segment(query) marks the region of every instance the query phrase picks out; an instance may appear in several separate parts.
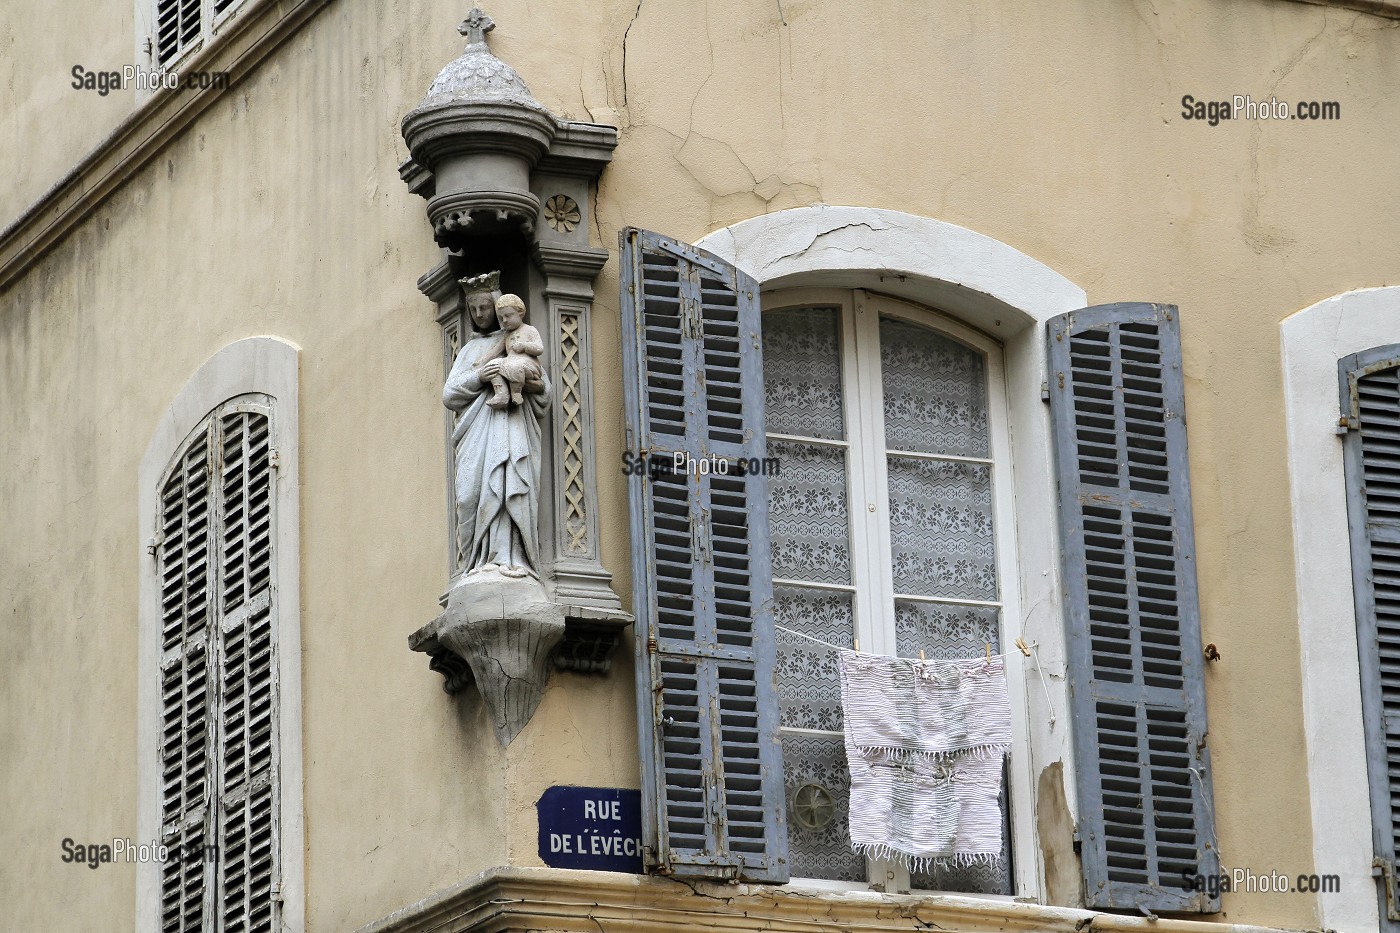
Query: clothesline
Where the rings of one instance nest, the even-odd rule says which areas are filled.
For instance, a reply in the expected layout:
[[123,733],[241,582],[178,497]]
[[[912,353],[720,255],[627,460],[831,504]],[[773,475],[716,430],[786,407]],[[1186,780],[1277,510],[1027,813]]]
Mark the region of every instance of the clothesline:
[[[1040,664],[1037,645],[1033,643],[1027,647],[1035,653],[1036,668],[1041,681],[1049,714],[1049,721],[1052,727],[1056,720],[1056,714],[1054,705],[1049,693],[1044,672]],[[837,651],[854,649],[832,643],[800,631],[774,623],[774,628],[779,630]],[[1005,654],[989,655],[1004,660]]]

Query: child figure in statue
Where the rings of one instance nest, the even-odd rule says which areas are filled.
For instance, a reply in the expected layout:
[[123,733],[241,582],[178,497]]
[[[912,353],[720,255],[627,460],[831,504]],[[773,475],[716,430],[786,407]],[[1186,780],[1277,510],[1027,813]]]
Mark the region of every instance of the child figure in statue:
[[498,410],[510,404],[522,405],[522,387],[539,385],[542,372],[538,359],[544,351],[541,335],[537,329],[524,322],[526,311],[523,300],[514,294],[503,294],[496,302],[496,313],[500,326],[506,333],[504,359],[497,374],[490,379],[496,393],[485,404]]

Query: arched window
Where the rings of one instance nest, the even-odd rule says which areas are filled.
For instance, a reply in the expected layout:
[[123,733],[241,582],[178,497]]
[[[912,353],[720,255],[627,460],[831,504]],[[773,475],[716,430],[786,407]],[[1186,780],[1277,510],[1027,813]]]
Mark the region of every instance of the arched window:
[[165,847],[165,860],[139,866],[138,931],[282,931],[302,928],[296,460],[296,350],[280,341],[255,337],[226,347],[192,378],[159,426],[142,467],[142,529],[149,561],[142,585],[140,841]]
[[[949,659],[1001,652],[1003,599],[1015,599],[1015,587],[1000,583],[1014,549],[1008,508],[996,507],[996,493],[1007,488],[1007,438],[999,347],[988,338],[925,308],[864,291],[787,290],[763,296],[763,345],[768,454],[776,467],[769,480],[777,680],[787,799],[790,871],[795,878],[866,881],[867,860],[852,852],[847,834],[848,778],[842,742],[840,686],[835,652],[815,641],[910,658]],[[893,879],[888,889],[919,888],[1010,895],[1012,891],[1009,834],[1005,832],[1002,863],[936,870]],[[888,882],[893,863],[874,869]]]
[[223,917],[225,930],[278,929],[274,895],[278,875],[275,814],[278,790],[277,756],[276,611],[272,555],[274,530],[272,422],[268,398],[245,396],[220,406],[191,434],[162,483],[155,550],[161,591],[160,841],[170,852],[161,872],[161,920],[163,929],[204,929],[211,914]]

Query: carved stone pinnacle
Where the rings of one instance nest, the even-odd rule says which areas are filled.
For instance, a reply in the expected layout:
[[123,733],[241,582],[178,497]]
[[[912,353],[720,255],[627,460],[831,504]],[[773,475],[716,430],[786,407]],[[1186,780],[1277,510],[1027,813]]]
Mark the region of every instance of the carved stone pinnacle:
[[495,24],[486,13],[479,8],[473,8],[469,13],[466,19],[459,25],[458,32],[468,39],[468,45],[485,44],[485,34],[495,28]]

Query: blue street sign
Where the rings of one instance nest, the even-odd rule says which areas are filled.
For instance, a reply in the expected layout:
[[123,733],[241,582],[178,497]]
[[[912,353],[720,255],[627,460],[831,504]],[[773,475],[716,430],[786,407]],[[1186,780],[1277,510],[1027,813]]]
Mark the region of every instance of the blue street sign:
[[595,788],[557,785],[546,790],[537,803],[540,858],[550,867],[636,873],[642,873],[640,791],[631,789]]

